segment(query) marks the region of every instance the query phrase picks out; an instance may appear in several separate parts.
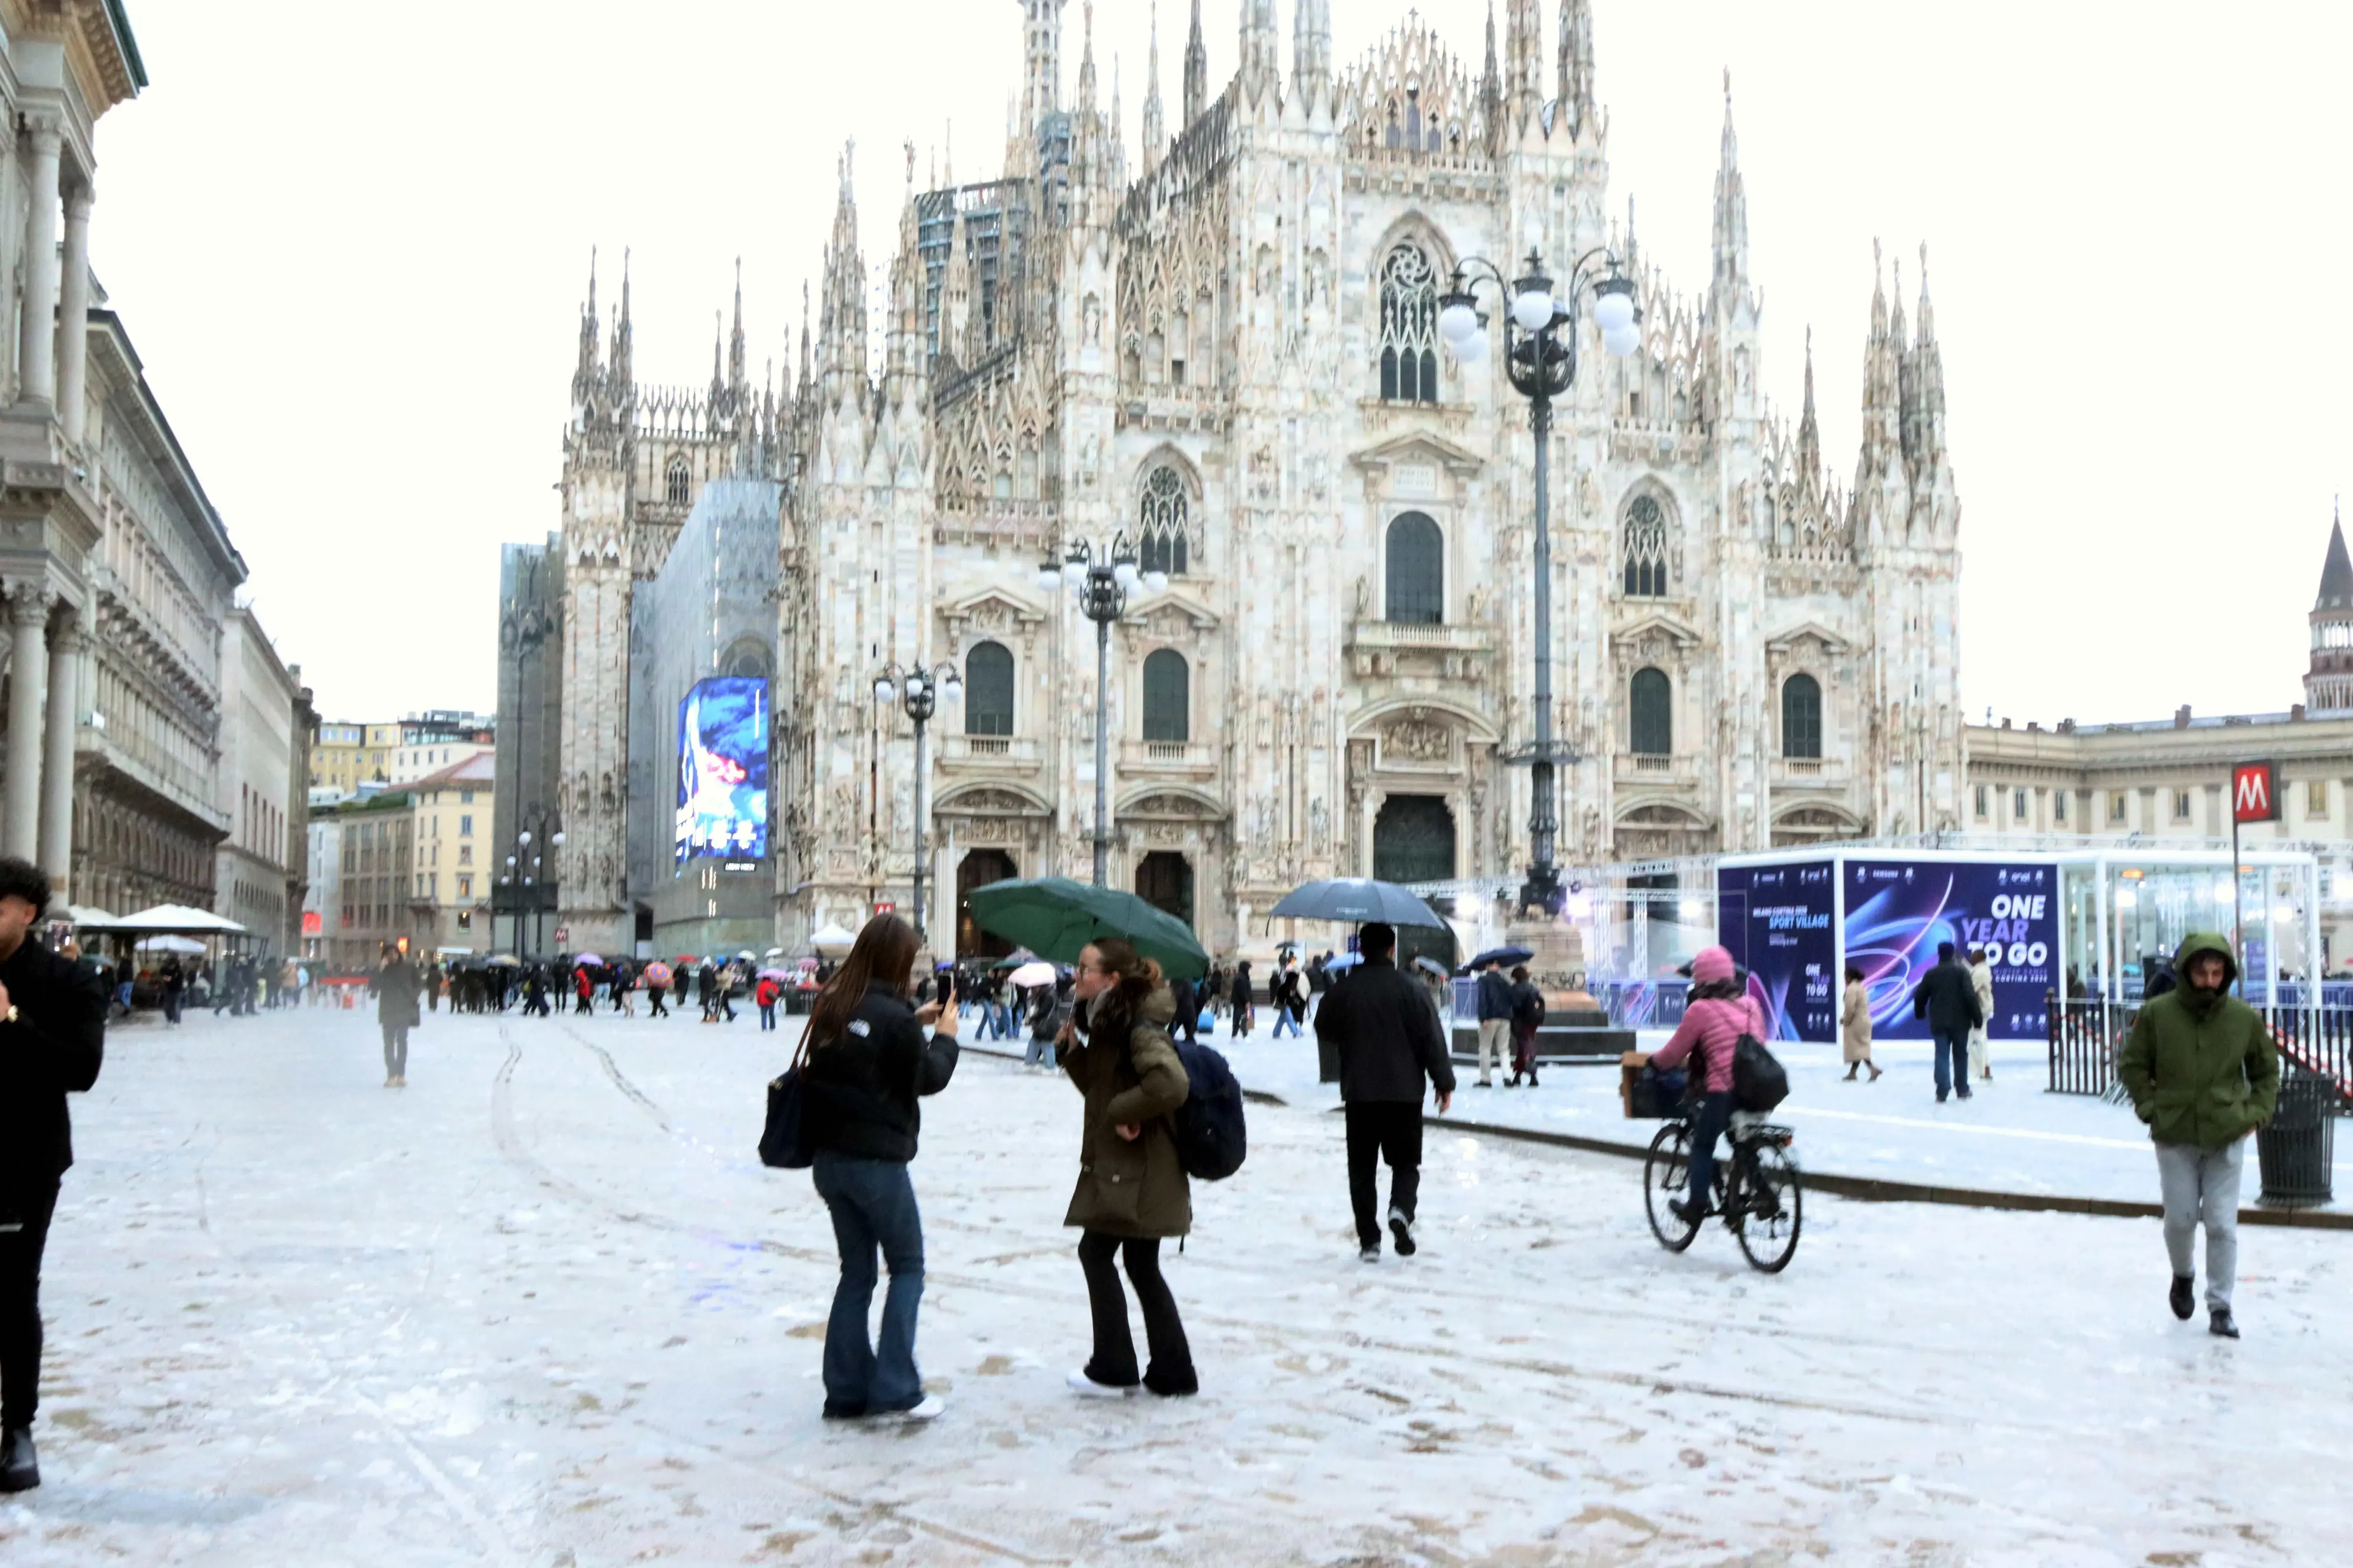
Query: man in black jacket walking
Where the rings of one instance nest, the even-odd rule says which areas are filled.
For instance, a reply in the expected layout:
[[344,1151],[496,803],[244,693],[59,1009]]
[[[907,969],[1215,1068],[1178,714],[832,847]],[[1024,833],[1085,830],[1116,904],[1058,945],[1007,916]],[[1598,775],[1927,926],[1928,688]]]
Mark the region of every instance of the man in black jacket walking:
[[1411,1256],[1418,1249],[1413,1232],[1421,1153],[1425,1080],[1436,1089],[1440,1112],[1448,1110],[1456,1083],[1437,1014],[1423,987],[1397,970],[1393,959],[1397,933],[1378,921],[1363,927],[1359,941],[1365,961],[1336,982],[1315,1013],[1318,1040],[1330,1040],[1337,1052],[1345,1116],[1350,1192],[1363,1262],[1379,1261],[1380,1232],[1377,1215],[1377,1155],[1391,1168],[1391,1190],[1387,1219],[1399,1256]]
[[30,933],[45,914],[50,893],[47,875],[23,858],[0,858],[0,1493],[37,1488],[40,1479],[31,1431],[37,1409],[43,1333],[37,1295],[41,1260],[64,1170],[73,1163],[67,1093],[90,1089],[100,1069],[107,997],[96,981],[33,939]]
[[1937,1102],[1943,1103],[1955,1087],[1963,1100],[1972,1098],[1968,1078],[1968,1041],[1971,1031],[1986,1022],[1978,996],[1974,978],[1968,966],[1957,961],[1954,943],[1947,942],[1938,943],[1939,963],[1915,987],[1913,997],[1915,1016],[1927,1018],[1935,1042],[1935,1079]]

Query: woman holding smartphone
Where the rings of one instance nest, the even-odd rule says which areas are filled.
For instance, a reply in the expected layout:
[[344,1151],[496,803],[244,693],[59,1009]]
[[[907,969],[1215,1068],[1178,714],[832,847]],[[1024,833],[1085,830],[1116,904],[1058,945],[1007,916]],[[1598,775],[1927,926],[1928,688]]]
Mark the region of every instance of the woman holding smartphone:
[[[958,1059],[953,975],[943,974],[939,995],[918,1009],[908,1001],[920,944],[912,925],[887,913],[867,922],[844,963],[815,1000],[807,1037],[802,1124],[813,1153],[813,1180],[832,1217],[842,1269],[828,1325],[822,1365],[827,1419],[892,1415],[925,1421],[941,1414],[942,1401],[924,1394],[914,1357],[915,1323],[923,1288],[923,1231],[909,1170],[920,1131],[919,1100],[946,1088]],[[878,1342],[869,1338],[868,1317],[876,1284],[878,1248],[890,1275]]]

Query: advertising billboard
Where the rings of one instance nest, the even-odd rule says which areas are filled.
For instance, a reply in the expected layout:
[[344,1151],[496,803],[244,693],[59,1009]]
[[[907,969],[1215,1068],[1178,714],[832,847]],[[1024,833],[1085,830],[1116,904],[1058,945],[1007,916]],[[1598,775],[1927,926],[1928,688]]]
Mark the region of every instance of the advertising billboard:
[[1836,1037],[1838,1000],[1834,866],[1828,858],[1812,862],[1720,868],[1717,874],[1719,931],[1725,946],[1749,973],[1748,993],[1759,1004],[1769,1040],[1833,1041]]
[[680,705],[675,858],[680,864],[690,858],[759,859],[767,856],[770,715],[766,679],[726,677],[698,681]]
[[1994,1003],[1988,1033],[1996,1039],[2039,1038],[2046,1035],[2046,995],[2055,985],[2058,944],[2056,868],[2045,865],[1982,862],[1852,859],[1845,862],[1845,959],[1862,973],[1875,1038],[1921,1040],[1930,1038],[1927,1022],[1915,1017],[1910,994],[1936,962],[1938,943],[1951,941],[1964,960],[1970,946],[1986,948],[1993,976]]

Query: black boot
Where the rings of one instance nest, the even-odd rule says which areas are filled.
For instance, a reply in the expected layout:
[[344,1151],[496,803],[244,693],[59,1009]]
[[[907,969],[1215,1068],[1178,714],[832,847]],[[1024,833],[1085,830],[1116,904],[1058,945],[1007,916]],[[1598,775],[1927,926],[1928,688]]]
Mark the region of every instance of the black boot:
[[0,1493],[13,1493],[35,1489],[41,1485],[36,1451],[30,1429],[28,1426],[8,1428],[0,1439]]
[[2169,1304],[2177,1320],[2187,1321],[2192,1316],[2194,1309],[2194,1276],[2178,1275],[2173,1278],[2169,1294]]
[[[2210,1333],[2217,1337],[2224,1337],[2236,1340],[2242,1336],[2228,1306],[2212,1310],[2210,1318]],[[29,1438],[26,1446],[29,1452]]]

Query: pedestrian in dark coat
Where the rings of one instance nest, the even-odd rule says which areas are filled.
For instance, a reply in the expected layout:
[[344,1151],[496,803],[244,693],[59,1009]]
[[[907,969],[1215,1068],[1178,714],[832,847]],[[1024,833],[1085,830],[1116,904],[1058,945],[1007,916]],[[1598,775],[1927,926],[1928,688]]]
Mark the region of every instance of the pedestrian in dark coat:
[[385,1088],[405,1088],[408,1032],[419,1023],[418,995],[421,982],[416,970],[396,948],[386,946],[378,973],[371,979],[371,990],[375,994],[386,1071]]
[[36,1488],[40,1479],[31,1430],[37,1409],[43,1335],[38,1293],[41,1262],[64,1172],[74,1163],[67,1094],[90,1090],[101,1068],[108,995],[97,982],[30,935],[48,907],[51,887],[44,870],[13,856],[0,860],[0,1493]]
[[[918,1313],[923,1281],[923,1235],[910,1170],[922,1124],[918,1100],[945,1089],[958,1062],[957,1021],[952,985],[941,1001],[913,1008],[907,998],[920,944],[913,927],[894,914],[870,919],[835,976],[817,996],[808,1027],[802,1129],[814,1152],[812,1179],[831,1216],[842,1268],[827,1328],[823,1363],[824,1415],[837,1419],[892,1414],[925,1420],[941,1413],[942,1401],[924,1394],[913,1354]],[[878,1248],[890,1275],[878,1342],[868,1338],[869,1311],[878,1278]]]
[[1414,1235],[1422,1142],[1425,1084],[1435,1090],[1440,1114],[1449,1110],[1456,1084],[1441,1023],[1423,987],[1394,966],[1395,928],[1377,921],[1364,927],[1359,939],[1365,961],[1339,975],[1317,1009],[1314,1023],[1319,1041],[1330,1041],[1337,1053],[1345,1119],[1349,1189],[1364,1262],[1377,1262],[1380,1255],[1376,1158],[1388,1164],[1391,1173],[1388,1225],[1400,1257],[1418,1250]]
[[1230,1003],[1236,1037],[1248,1037],[1252,1021],[1253,1002],[1250,970],[1248,961],[1240,961],[1235,966],[1230,984]]
[[[1085,1366],[1068,1376],[1072,1390],[1089,1396],[1119,1397],[1141,1386],[1165,1397],[1195,1394],[1199,1384],[1180,1317],[1157,1261],[1160,1241],[1190,1231],[1189,1185],[1168,1119],[1187,1098],[1187,1079],[1167,1031],[1175,1003],[1157,966],[1124,940],[1106,936],[1082,949],[1075,988],[1080,1021],[1064,1028],[1058,1042],[1058,1060],[1085,1098],[1080,1171],[1064,1224],[1082,1230],[1078,1254],[1089,1289],[1093,1352]],[[1143,1312],[1150,1360],[1141,1377],[1114,1258],[1122,1258]]]
[[1525,1075],[1531,1088],[1539,1086],[1535,1064],[1535,1047],[1537,1033],[1546,1015],[1546,1005],[1540,990],[1531,983],[1526,966],[1519,965],[1511,970],[1512,987],[1513,1071],[1506,1087],[1516,1087]]
[[1181,978],[1172,983],[1171,987],[1174,1018],[1173,1032],[1181,1036],[1190,1043],[1198,1043],[1198,1004],[1195,981]]
[[1935,1041],[1935,1079],[1937,1102],[1943,1103],[1953,1089],[1964,1101],[1971,1098],[1968,1071],[1968,1043],[1970,1031],[1985,1022],[1974,978],[1967,965],[1957,960],[1954,942],[1938,943],[1939,963],[1915,988],[1913,998],[1915,1017],[1926,1017]]

